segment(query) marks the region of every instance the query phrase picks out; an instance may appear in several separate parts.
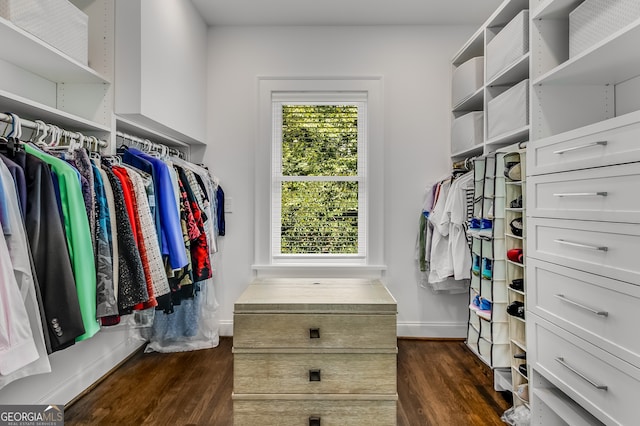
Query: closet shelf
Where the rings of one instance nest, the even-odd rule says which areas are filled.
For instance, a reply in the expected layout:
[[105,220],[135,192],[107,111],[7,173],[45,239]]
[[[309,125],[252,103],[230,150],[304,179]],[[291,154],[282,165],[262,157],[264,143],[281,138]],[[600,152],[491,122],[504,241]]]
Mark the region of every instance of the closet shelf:
[[154,142],[173,147],[188,147],[188,144],[175,138],[138,124],[122,117],[116,116],[116,126],[118,130],[140,137],[144,139],[148,139]]
[[528,78],[529,72],[530,53],[528,52],[514,62],[490,81],[486,83],[486,86],[493,86],[508,85],[517,83]]
[[523,296],[525,296],[525,292],[524,291],[516,290],[510,287],[508,287],[508,290],[515,293],[519,294]]
[[533,20],[550,18],[548,19],[567,18],[570,11],[571,11],[584,0],[546,0],[533,11]]
[[452,108],[452,112],[461,112],[480,111],[482,110],[484,95],[484,89],[485,88],[481,87],[471,95],[460,102]]
[[511,261],[512,260],[507,259],[506,262],[513,265],[524,268],[525,266],[525,264]]
[[514,339],[511,339],[511,342],[519,348],[524,351],[527,352],[526,344],[525,344],[522,342],[518,341]]
[[505,233],[505,236],[508,237],[515,239],[522,240],[524,240],[524,237],[513,235],[514,234]]
[[5,47],[2,59],[56,83],[103,83],[110,84],[109,80],[94,70],[84,65],[35,36],[17,26],[5,19],[0,17],[0,39]]
[[483,146],[482,145],[478,145],[468,149],[454,153],[450,154],[452,158],[466,157],[476,155],[481,155],[483,150]]
[[511,374],[517,374],[521,376],[523,378],[528,381],[528,377],[523,374],[522,373],[517,367],[513,366],[512,367],[512,372],[516,372]]
[[637,51],[638,40],[640,36],[640,18],[626,27],[576,56],[566,61],[533,81],[533,86],[550,85],[614,85],[628,80],[640,74],[640,56],[632,53]]
[[521,11],[529,8],[529,0],[514,0],[503,3],[486,22],[486,27],[499,27],[504,26],[508,23]]
[[568,424],[597,424],[593,421],[597,421],[579,405],[564,394],[560,390],[553,388],[538,388],[534,388],[531,396],[538,399],[555,413]]
[[520,128],[512,131],[508,133],[495,137],[486,141],[486,145],[507,145],[512,143],[521,142],[527,140],[529,135],[530,125],[525,126]]
[[111,127],[97,123],[75,115],[57,109],[0,89],[0,102],[5,111],[16,113],[19,117],[33,120],[37,119],[48,123],[49,122],[70,130],[104,132],[111,132]]
[[484,48],[484,32],[481,27],[460,49],[455,55],[451,61],[453,65],[457,66],[462,64],[468,60],[479,56],[483,56]]

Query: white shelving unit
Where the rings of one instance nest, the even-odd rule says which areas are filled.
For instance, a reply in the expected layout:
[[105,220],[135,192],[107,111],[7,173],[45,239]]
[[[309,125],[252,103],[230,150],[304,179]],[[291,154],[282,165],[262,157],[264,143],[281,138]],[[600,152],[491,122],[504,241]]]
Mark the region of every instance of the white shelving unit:
[[636,335],[634,322],[623,314],[640,310],[640,270],[636,257],[621,265],[622,245],[640,238],[640,207],[623,203],[633,198],[640,183],[640,159],[637,141],[640,136],[640,58],[634,53],[640,41],[640,16],[573,57],[569,57],[570,13],[594,0],[530,0],[531,141],[527,149],[528,237],[526,243],[526,327],[532,425],[567,424],[611,425],[638,423],[628,392],[636,396],[640,387],[640,349]]
[[[526,141],[529,139],[530,126],[527,124],[495,137],[489,137],[487,131],[488,125],[487,106],[489,101],[517,83],[529,78],[530,59],[531,53],[527,52],[506,66],[494,76],[490,77],[486,76],[486,63],[484,69],[484,84],[472,94],[456,105],[452,105],[451,110],[452,120],[473,111],[484,111],[483,132],[483,140],[474,146],[452,152],[451,157],[454,161],[490,153],[514,143]],[[462,47],[451,60],[453,70],[475,57],[482,57],[486,60],[487,45],[500,31],[522,11],[529,8],[528,0],[505,0],[494,13]]]

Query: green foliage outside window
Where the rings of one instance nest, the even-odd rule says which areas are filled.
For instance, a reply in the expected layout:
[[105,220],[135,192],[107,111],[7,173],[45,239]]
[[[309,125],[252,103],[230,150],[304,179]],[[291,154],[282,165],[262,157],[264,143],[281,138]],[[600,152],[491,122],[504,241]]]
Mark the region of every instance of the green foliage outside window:
[[[358,182],[341,180],[334,177],[354,177],[358,175],[358,107],[349,105],[283,105],[282,118],[282,172],[283,176],[281,202],[281,254],[358,254]],[[326,180],[290,181],[286,177],[332,177]]]

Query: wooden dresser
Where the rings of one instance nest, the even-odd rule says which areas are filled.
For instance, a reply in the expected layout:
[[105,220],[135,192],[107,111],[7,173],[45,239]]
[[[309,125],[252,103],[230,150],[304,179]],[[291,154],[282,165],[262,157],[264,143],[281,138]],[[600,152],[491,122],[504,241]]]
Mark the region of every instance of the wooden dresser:
[[235,303],[234,318],[234,383],[233,404],[235,426],[275,425],[320,426],[343,425],[396,425],[397,369],[396,302],[379,280],[361,279],[292,279],[264,279],[253,282]]

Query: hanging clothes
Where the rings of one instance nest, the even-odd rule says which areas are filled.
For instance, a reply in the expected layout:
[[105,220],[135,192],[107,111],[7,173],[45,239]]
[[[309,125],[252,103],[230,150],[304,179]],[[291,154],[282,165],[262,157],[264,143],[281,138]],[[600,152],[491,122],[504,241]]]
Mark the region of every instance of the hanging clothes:
[[19,200],[12,174],[4,163],[0,161],[0,181],[5,197],[3,204],[7,211],[8,223],[2,228],[10,231],[0,234],[0,270],[0,300],[3,313],[0,328],[0,388],[13,381],[20,378],[51,371],[42,325],[36,290],[36,286],[22,214],[19,205]]
[[100,329],[96,317],[96,276],[91,234],[83,196],[78,178],[78,172],[65,162],[43,152],[29,144],[25,144],[25,150],[30,154],[39,158],[49,165],[57,177],[61,198],[61,203],[70,258],[76,280],[76,286],[85,333],[77,338],[78,341],[92,337]]
[[188,262],[183,244],[179,213],[176,207],[177,202],[168,165],[162,161],[133,148],[127,148],[122,157],[124,162],[151,174],[154,180],[156,200],[156,207],[160,221],[160,236],[162,254],[168,257],[170,267],[174,270],[178,270],[186,266]]

